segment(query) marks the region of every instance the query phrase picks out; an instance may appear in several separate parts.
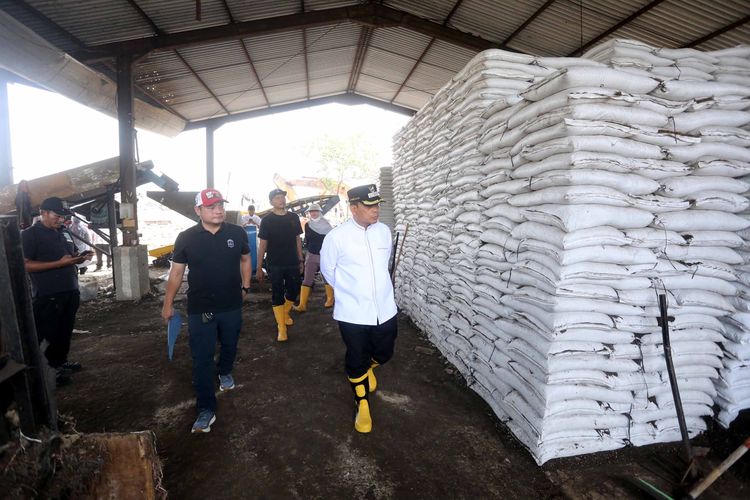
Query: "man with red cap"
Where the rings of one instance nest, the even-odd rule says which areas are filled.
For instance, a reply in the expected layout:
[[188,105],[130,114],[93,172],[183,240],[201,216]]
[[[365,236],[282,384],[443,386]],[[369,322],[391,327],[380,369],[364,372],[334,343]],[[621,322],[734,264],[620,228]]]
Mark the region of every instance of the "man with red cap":
[[[205,189],[195,196],[195,212],[201,220],[198,224],[180,233],[175,241],[173,257],[162,310],[162,317],[167,323],[174,314],[173,302],[182,282],[186,267],[189,268],[187,298],[189,341],[193,361],[192,379],[197,398],[198,417],[192,428],[192,433],[208,433],[216,419],[216,402],[214,381],[215,369],[218,373],[220,391],[227,391],[236,388],[231,374],[237,350],[237,345],[242,322],[241,309],[244,296],[249,290],[252,270],[250,252],[245,231],[239,226],[225,222],[225,200],[219,191],[212,189]],[[214,356],[217,339],[220,344],[219,362],[214,367]]]

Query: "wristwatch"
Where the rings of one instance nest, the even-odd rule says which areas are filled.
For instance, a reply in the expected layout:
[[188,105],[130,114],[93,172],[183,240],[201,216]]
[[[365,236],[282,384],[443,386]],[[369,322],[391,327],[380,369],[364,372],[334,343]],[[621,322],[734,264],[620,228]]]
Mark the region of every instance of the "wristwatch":
[[249,293],[250,291],[250,287],[241,287],[241,290],[246,293]]

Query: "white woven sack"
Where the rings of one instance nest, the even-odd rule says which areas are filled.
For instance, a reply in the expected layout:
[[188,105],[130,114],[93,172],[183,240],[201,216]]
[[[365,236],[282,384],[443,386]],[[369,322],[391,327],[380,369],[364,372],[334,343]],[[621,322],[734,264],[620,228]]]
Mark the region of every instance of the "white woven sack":
[[[628,157],[643,159],[666,159],[666,152],[659,146],[645,144],[630,139],[601,136],[578,136],[550,140],[524,149],[520,156],[530,161],[539,161],[556,154],[577,152],[582,151],[612,154]],[[678,156],[684,156],[689,152],[681,150],[711,145],[697,144],[698,145],[670,148],[670,152],[678,150],[672,153],[676,160],[681,161]],[[705,156],[711,153],[701,151],[699,155],[691,159],[696,159],[701,156]],[[744,158],[727,158],[731,159],[739,159],[744,161]],[[746,152],[749,160],[750,152]]]
[[708,109],[704,110],[684,113],[676,115],[671,118],[669,129],[678,132],[689,132],[702,127],[713,126],[740,127],[750,123],[750,112],[742,111],[737,111]]
[[[566,231],[571,231],[599,226],[610,226],[623,229],[646,227],[654,220],[653,214],[639,209],[607,206],[603,205],[587,205],[563,206],[550,204],[524,209],[523,212],[528,220],[555,226]],[[750,226],[748,222],[745,227]]]
[[511,235],[520,240],[528,238],[546,242],[564,250],[601,245],[614,245],[618,246],[631,244],[621,230],[607,226],[600,226],[573,231],[567,233],[558,228],[536,222],[529,221],[518,225],[512,230]]
[[741,180],[733,178],[718,176],[686,176],[666,179],[661,182],[661,190],[666,196],[679,197],[687,197],[703,191],[722,191],[732,193],[743,193],[750,189],[750,184]]
[[750,95],[750,87],[727,83],[671,80],[662,82],[651,93],[656,96],[672,100],[683,100],[698,99],[715,96],[746,96]]
[[578,87],[602,87],[613,88],[632,93],[648,93],[657,87],[658,81],[654,79],[632,75],[610,68],[593,66],[595,67],[572,67],[562,69],[530,87],[521,94],[524,98],[533,101],[538,101],[548,96],[566,89]]
[[682,289],[700,289],[724,295],[733,295],[737,293],[737,287],[731,283],[722,279],[710,277],[684,274],[669,276],[663,276],[660,278],[664,286],[667,290]]
[[705,191],[700,193],[693,199],[693,206],[698,209],[723,211],[733,213],[745,212],[750,206],[750,201],[746,196],[738,194],[719,191]]
[[518,166],[510,175],[515,178],[532,177],[551,170],[571,169],[576,170],[581,169],[588,170],[595,169],[618,173],[631,173],[641,175],[647,178],[657,180],[665,178],[690,174],[692,168],[684,163],[664,160],[658,160],[631,158],[620,155],[599,152],[577,151],[572,153],[561,153],[550,156],[540,161],[531,162]]
[[703,176],[711,176],[740,177],[750,175],[750,162],[717,160],[711,160],[699,161],[695,163],[695,170],[692,175]]
[[653,228],[641,228],[639,229],[629,229],[624,232],[629,244],[636,246],[647,248],[662,248],[669,244],[676,245],[680,245],[685,243],[684,238],[680,236],[677,232]]
[[680,232],[685,231],[708,230],[731,231],[738,231],[750,227],[750,221],[742,217],[729,213],[707,210],[698,210],[692,209],[687,211],[659,214],[654,222],[654,226]]
[[689,261],[693,261],[709,259],[720,262],[736,265],[743,263],[743,258],[734,249],[723,247],[685,246],[667,245],[661,252],[670,259]]
[[691,133],[697,135],[702,142],[719,142],[741,147],[750,147],[750,132],[741,128],[736,127],[716,126],[700,127]]

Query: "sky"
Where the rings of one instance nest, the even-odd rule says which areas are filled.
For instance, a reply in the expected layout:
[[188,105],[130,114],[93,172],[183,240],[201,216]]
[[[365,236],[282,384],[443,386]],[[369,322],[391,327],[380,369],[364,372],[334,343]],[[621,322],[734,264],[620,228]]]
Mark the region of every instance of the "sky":
[[[275,187],[273,180],[274,172],[288,179],[305,176],[320,177],[320,166],[306,154],[310,141],[323,134],[344,137],[357,134],[364,134],[378,153],[378,167],[391,165],[391,143],[393,135],[407,122],[408,117],[367,105],[348,106],[334,103],[306,109],[274,114],[224,125],[215,131],[215,185],[229,201],[230,208],[240,209],[243,195],[257,200],[260,210],[267,204],[266,194]],[[39,177],[118,155],[118,134],[116,120],[57,94],[17,84],[9,85],[10,126],[14,182]],[[197,129],[169,138],[143,130],[138,131],[138,154],[141,161],[152,160],[155,169],[177,181],[182,191],[196,191],[206,187],[205,160],[205,130]],[[157,189],[151,184],[149,190]]]

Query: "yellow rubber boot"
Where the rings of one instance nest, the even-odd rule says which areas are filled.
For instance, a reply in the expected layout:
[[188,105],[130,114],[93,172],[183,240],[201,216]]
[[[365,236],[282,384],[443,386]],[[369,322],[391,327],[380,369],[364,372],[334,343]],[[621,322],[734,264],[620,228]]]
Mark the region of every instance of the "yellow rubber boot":
[[369,375],[367,373],[357,378],[349,378],[350,383],[354,391],[357,408],[354,424],[355,430],[361,433],[369,433],[372,429],[372,421],[370,413],[368,397],[368,385]]
[[329,308],[333,306],[334,304],[334,291],[333,287],[325,283],[326,301],[323,307]]
[[285,318],[284,305],[280,305],[278,306],[273,306],[273,312],[277,323],[278,333],[277,340],[280,342],[288,340],[287,333],[287,327],[285,322]]
[[308,286],[302,285],[300,295],[300,302],[298,306],[293,306],[293,310],[300,312],[305,312],[307,309],[307,304],[312,288]]
[[294,306],[294,302],[287,299],[282,307],[283,307],[285,321],[285,325],[290,326],[292,326],[294,323],[293,319],[290,316],[290,312],[293,306]]
[[374,369],[380,365],[376,362],[372,361],[371,367],[369,368],[367,373],[368,377],[369,393],[375,392],[377,386],[377,380],[374,374]]

